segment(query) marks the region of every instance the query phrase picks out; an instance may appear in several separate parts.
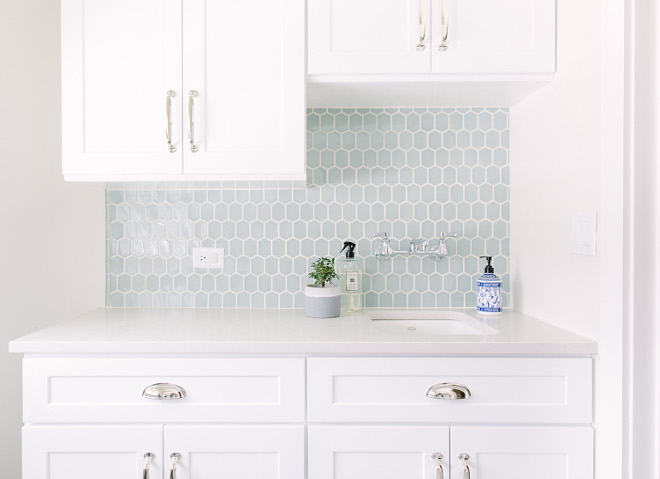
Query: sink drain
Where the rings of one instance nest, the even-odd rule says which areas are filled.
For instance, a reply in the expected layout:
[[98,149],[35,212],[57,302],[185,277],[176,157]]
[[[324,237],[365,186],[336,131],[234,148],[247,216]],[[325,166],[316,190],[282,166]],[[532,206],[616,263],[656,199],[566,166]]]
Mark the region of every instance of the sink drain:
[[407,329],[410,331],[414,331],[418,328],[412,327],[408,327]]

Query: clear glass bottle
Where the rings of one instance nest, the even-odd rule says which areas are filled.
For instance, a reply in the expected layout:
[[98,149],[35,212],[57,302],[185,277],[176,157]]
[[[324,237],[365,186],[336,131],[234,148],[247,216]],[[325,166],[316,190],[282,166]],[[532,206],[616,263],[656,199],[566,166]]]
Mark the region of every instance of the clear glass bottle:
[[341,295],[341,310],[345,312],[354,312],[362,309],[362,283],[363,263],[361,259],[355,257],[355,242],[345,241],[341,253],[346,249],[345,257],[339,258],[337,270],[340,279]]

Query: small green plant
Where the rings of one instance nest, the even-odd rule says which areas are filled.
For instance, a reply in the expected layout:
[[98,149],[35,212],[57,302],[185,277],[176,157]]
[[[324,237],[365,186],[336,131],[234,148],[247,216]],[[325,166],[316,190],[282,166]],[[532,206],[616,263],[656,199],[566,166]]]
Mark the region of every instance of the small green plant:
[[308,276],[315,281],[315,285],[325,287],[326,283],[330,283],[334,279],[339,278],[334,269],[335,261],[334,257],[333,259],[322,257],[311,264],[312,271]]

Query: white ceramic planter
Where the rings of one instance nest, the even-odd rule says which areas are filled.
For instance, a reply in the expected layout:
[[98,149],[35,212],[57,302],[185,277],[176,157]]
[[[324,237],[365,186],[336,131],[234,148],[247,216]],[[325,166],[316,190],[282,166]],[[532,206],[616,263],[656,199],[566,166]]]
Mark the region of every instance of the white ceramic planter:
[[322,287],[312,284],[305,287],[305,312],[308,317],[321,318],[339,317],[341,308],[341,292],[339,286],[335,285],[331,285]]

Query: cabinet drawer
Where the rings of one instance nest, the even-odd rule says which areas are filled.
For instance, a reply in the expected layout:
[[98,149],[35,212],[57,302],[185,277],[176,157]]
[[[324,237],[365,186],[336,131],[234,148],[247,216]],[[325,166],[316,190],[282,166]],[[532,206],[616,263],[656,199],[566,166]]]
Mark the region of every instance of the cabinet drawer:
[[[304,359],[298,358],[230,359],[160,358],[121,359],[117,358],[26,358],[24,362],[24,422],[31,422],[153,422],[283,422],[304,420]],[[147,399],[142,396],[143,390],[154,383],[169,383],[178,385],[186,391],[186,397],[181,399]]]
[[[381,422],[505,423],[590,423],[592,419],[592,364],[590,358],[309,358],[308,363],[308,420],[312,422]],[[425,395],[431,386],[444,382],[465,385],[472,395],[464,399],[431,399]]]

